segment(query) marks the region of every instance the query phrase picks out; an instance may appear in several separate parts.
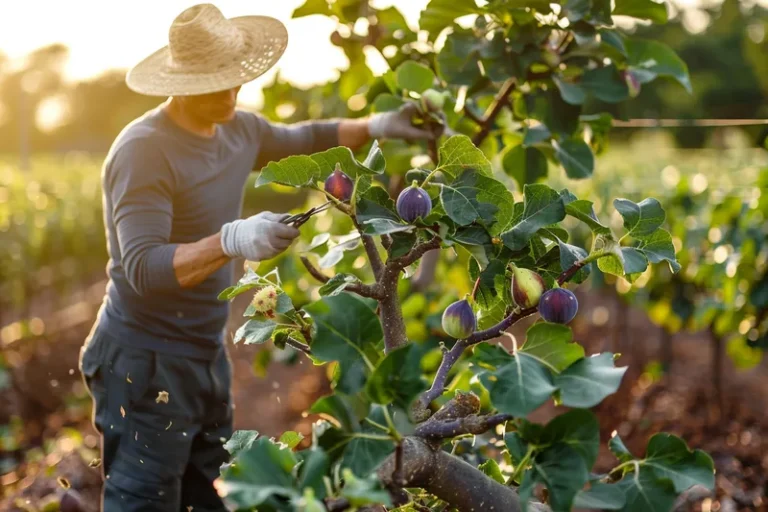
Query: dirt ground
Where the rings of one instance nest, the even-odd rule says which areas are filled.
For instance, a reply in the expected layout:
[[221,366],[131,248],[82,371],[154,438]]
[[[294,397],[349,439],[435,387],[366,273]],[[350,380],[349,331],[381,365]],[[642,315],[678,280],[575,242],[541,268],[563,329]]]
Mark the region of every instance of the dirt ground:
[[[673,342],[673,363],[667,377],[654,378],[642,369],[661,354],[662,336],[641,311],[623,308],[613,295],[580,292],[581,313],[572,324],[576,340],[582,343],[588,353],[607,350],[623,353],[617,364],[630,367],[619,391],[594,409],[601,422],[603,446],[615,429],[632,452],[640,456],[649,437],[661,430],[682,436],[691,447],[704,449],[713,456],[717,470],[717,490],[712,494],[695,489],[681,502],[678,510],[724,511],[768,510],[768,418],[764,413],[768,397],[768,361],[747,372],[737,372],[726,358],[723,368],[723,410],[718,409],[713,392],[711,366],[712,343],[702,334],[676,336]],[[12,443],[0,441],[2,469],[0,511],[36,511],[60,496],[67,484],[78,490],[88,502],[97,504],[101,483],[98,469],[88,464],[98,457],[98,438],[90,422],[90,402],[77,373],[78,352],[103,293],[103,284],[99,283],[78,297],[80,322],[72,311],[58,324],[65,327],[49,336],[15,343],[3,349],[3,356],[13,368],[13,388],[0,393],[0,425],[7,423],[12,416],[19,416],[23,422]],[[228,345],[234,368],[235,428],[256,430],[267,436],[276,436],[285,430],[296,430],[308,435],[313,417],[302,417],[302,413],[316,398],[329,391],[325,370],[305,360],[292,366],[272,363],[265,377],[255,376],[252,363],[261,346]],[[615,461],[605,447],[595,470],[609,469]],[[530,417],[535,421],[547,421],[555,408],[544,406]],[[235,323],[243,306],[237,302],[232,313]],[[528,324],[515,326],[514,333],[521,336]],[[4,469],[15,462],[16,468]]]

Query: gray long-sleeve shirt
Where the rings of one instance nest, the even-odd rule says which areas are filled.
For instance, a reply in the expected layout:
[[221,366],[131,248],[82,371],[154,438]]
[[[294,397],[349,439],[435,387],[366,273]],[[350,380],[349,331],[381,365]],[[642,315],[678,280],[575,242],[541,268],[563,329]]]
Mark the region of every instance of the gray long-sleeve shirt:
[[211,358],[223,340],[223,331],[229,311],[228,303],[217,299],[218,293],[231,284],[233,267],[230,262],[193,288],[180,288],[172,264],[177,244],[194,242],[218,232],[223,224],[240,217],[245,182],[250,172],[272,161],[294,154],[308,154],[338,145],[336,121],[317,121],[286,125],[269,122],[259,115],[239,110],[232,121],[218,126],[214,138],[198,136],[177,126],[159,106],[127,125],[113,143],[102,169],[104,218],[109,252],[107,291],[97,321],[99,327],[107,329],[117,341],[128,345],[193,357]]

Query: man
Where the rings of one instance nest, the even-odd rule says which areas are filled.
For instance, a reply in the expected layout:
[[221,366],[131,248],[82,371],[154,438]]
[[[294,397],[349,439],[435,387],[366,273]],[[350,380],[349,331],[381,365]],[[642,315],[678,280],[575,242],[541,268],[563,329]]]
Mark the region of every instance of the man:
[[436,135],[410,125],[412,110],[377,114],[367,119],[307,122],[290,126],[272,124],[260,116],[235,109],[239,86],[263,74],[275,64],[287,45],[287,31],[278,20],[257,15],[227,19],[214,5],[204,4],[189,8],[177,16],[169,29],[169,44],[137,64],[126,76],[127,86],[140,93],[169,99],[129,124],[114,141],[102,169],[103,202],[110,260],[107,268],[110,279],[98,318],[81,351],[80,368],[94,402],[94,423],[102,438],[104,489],[101,506],[108,512],[226,511],[212,485],[228,455],[222,445],[232,434],[231,368],[222,339],[229,306],[216,298],[219,292],[231,284],[233,258],[265,261],[285,251],[300,232],[280,221],[286,216],[265,212],[240,220],[243,187],[250,171],[291,154],[308,154],[341,145],[357,149],[372,138],[431,138]]

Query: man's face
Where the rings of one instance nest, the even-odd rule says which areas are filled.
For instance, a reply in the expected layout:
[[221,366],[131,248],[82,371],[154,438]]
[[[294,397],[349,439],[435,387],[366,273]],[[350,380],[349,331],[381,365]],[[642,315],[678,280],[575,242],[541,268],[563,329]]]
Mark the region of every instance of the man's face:
[[237,95],[241,86],[223,91],[201,95],[179,97],[181,101],[188,113],[204,122],[217,123],[225,123],[234,118]]

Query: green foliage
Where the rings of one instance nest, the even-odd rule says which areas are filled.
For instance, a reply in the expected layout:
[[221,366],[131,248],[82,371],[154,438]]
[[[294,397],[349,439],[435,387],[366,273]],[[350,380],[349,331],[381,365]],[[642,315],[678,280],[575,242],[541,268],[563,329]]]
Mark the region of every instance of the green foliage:
[[[597,270],[617,275],[630,285],[659,262],[673,274],[679,270],[672,234],[664,229],[667,213],[654,197],[621,198],[612,203],[624,227],[599,219],[593,202],[547,184],[549,163],[563,168],[565,178],[577,183],[591,177],[610,125],[611,115],[585,111],[589,101],[617,103],[630,99],[624,74],[631,69],[646,85],[658,77],[670,78],[689,88],[685,66],[666,46],[625,36],[613,26],[613,13],[659,22],[666,21],[666,6],[642,0],[623,4],[612,13],[610,2],[569,0],[554,10],[550,2],[466,1],[432,0],[421,14],[420,28],[429,34],[425,45],[394,8],[379,10],[355,0],[326,4],[309,0],[294,15],[328,14],[349,28],[333,36],[352,62],[338,83],[342,98],[363,97],[370,111],[393,110],[410,101],[419,106],[413,124],[442,124],[446,130],[437,142],[424,145],[397,141],[376,141],[359,155],[341,147],[310,155],[294,156],[266,164],[254,186],[278,184],[310,190],[312,197],[323,198],[322,182],[337,165],[356,182],[353,199],[322,214],[309,226],[324,224],[329,231],[301,241],[302,261],[320,282],[316,295],[302,297],[292,285],[300,276],[287,255],[279,273],[267,266],[263,275],[247,275],[219,297],[225,301],[271,282],[286,299],[273,318],[250,311],[240,337],[259,344],[270,338],[281,348],[306,352],[315,365],[329,365],[332,392],[316,401],[307,413],[319,415],[307,448],[300,450],[296,435],[286,435],[281,443],[248,438],[222,475],[226,497],[236,505],[276,510],[299,504],[306,509],[327,498],[346,499],[353,506],[391,502],[378,483],[385,464],[409,464],[397,450],[404,438],[427,439],[421,429],[431,426],[418,409],[476,394],[483,414],[503,416],[491,427],[504,437],[503,453],[474,463],[482,477],[515,487],[526,502],[540,485],[547,488],[547,502],[555,511],[593,504],[614,510],[638,510],[645,482],[656,490],[651,507],[660,507],[695,483],[713,487],[711,459],[672,436],[653,437],[644,459],[636,460],[625,450],[614,470],[602,475],[592,474],[600,444],[600,426],[590,410],[618,389],[626,370],[612,353],[586,354],[568,326],[537,321],[511,352],[494,342],[522,313],[510,296],[511,265],[539,273],[548,287],[580,283]],[[453,261],[436,304],[410,289],[419,257],[431,245]],[[441,313],[474,280],[466,295],[478,317],[478,332],[456,342],[442,331]],[[429,194],[433,207],[428,217],[405,223],[394,206],[397,190],[414,182]],[[384,75],[368,81],[359,61],[364,44],[378,49],[391,68]],[[548,401],[570,409],[540,426],[525,418]],[[437,493],[408,494],[423,507],[439,511],[447,505]],[[442,113],[429,112],[421,93],[444,97]],[[362,15],[370,20],[369,36],[358,36],[352,28]],[[442,444],[466,434],[460,428],[429,442]],[[477,437],[465,460],[490,447]],[[257,457],[265,459],[261,467],[250,469]],[[318,471],[303,479],[302,467]],[[283,270],[293,271],[291,279],[281,280]],[[470,14],[471,25],[456,20]]]

